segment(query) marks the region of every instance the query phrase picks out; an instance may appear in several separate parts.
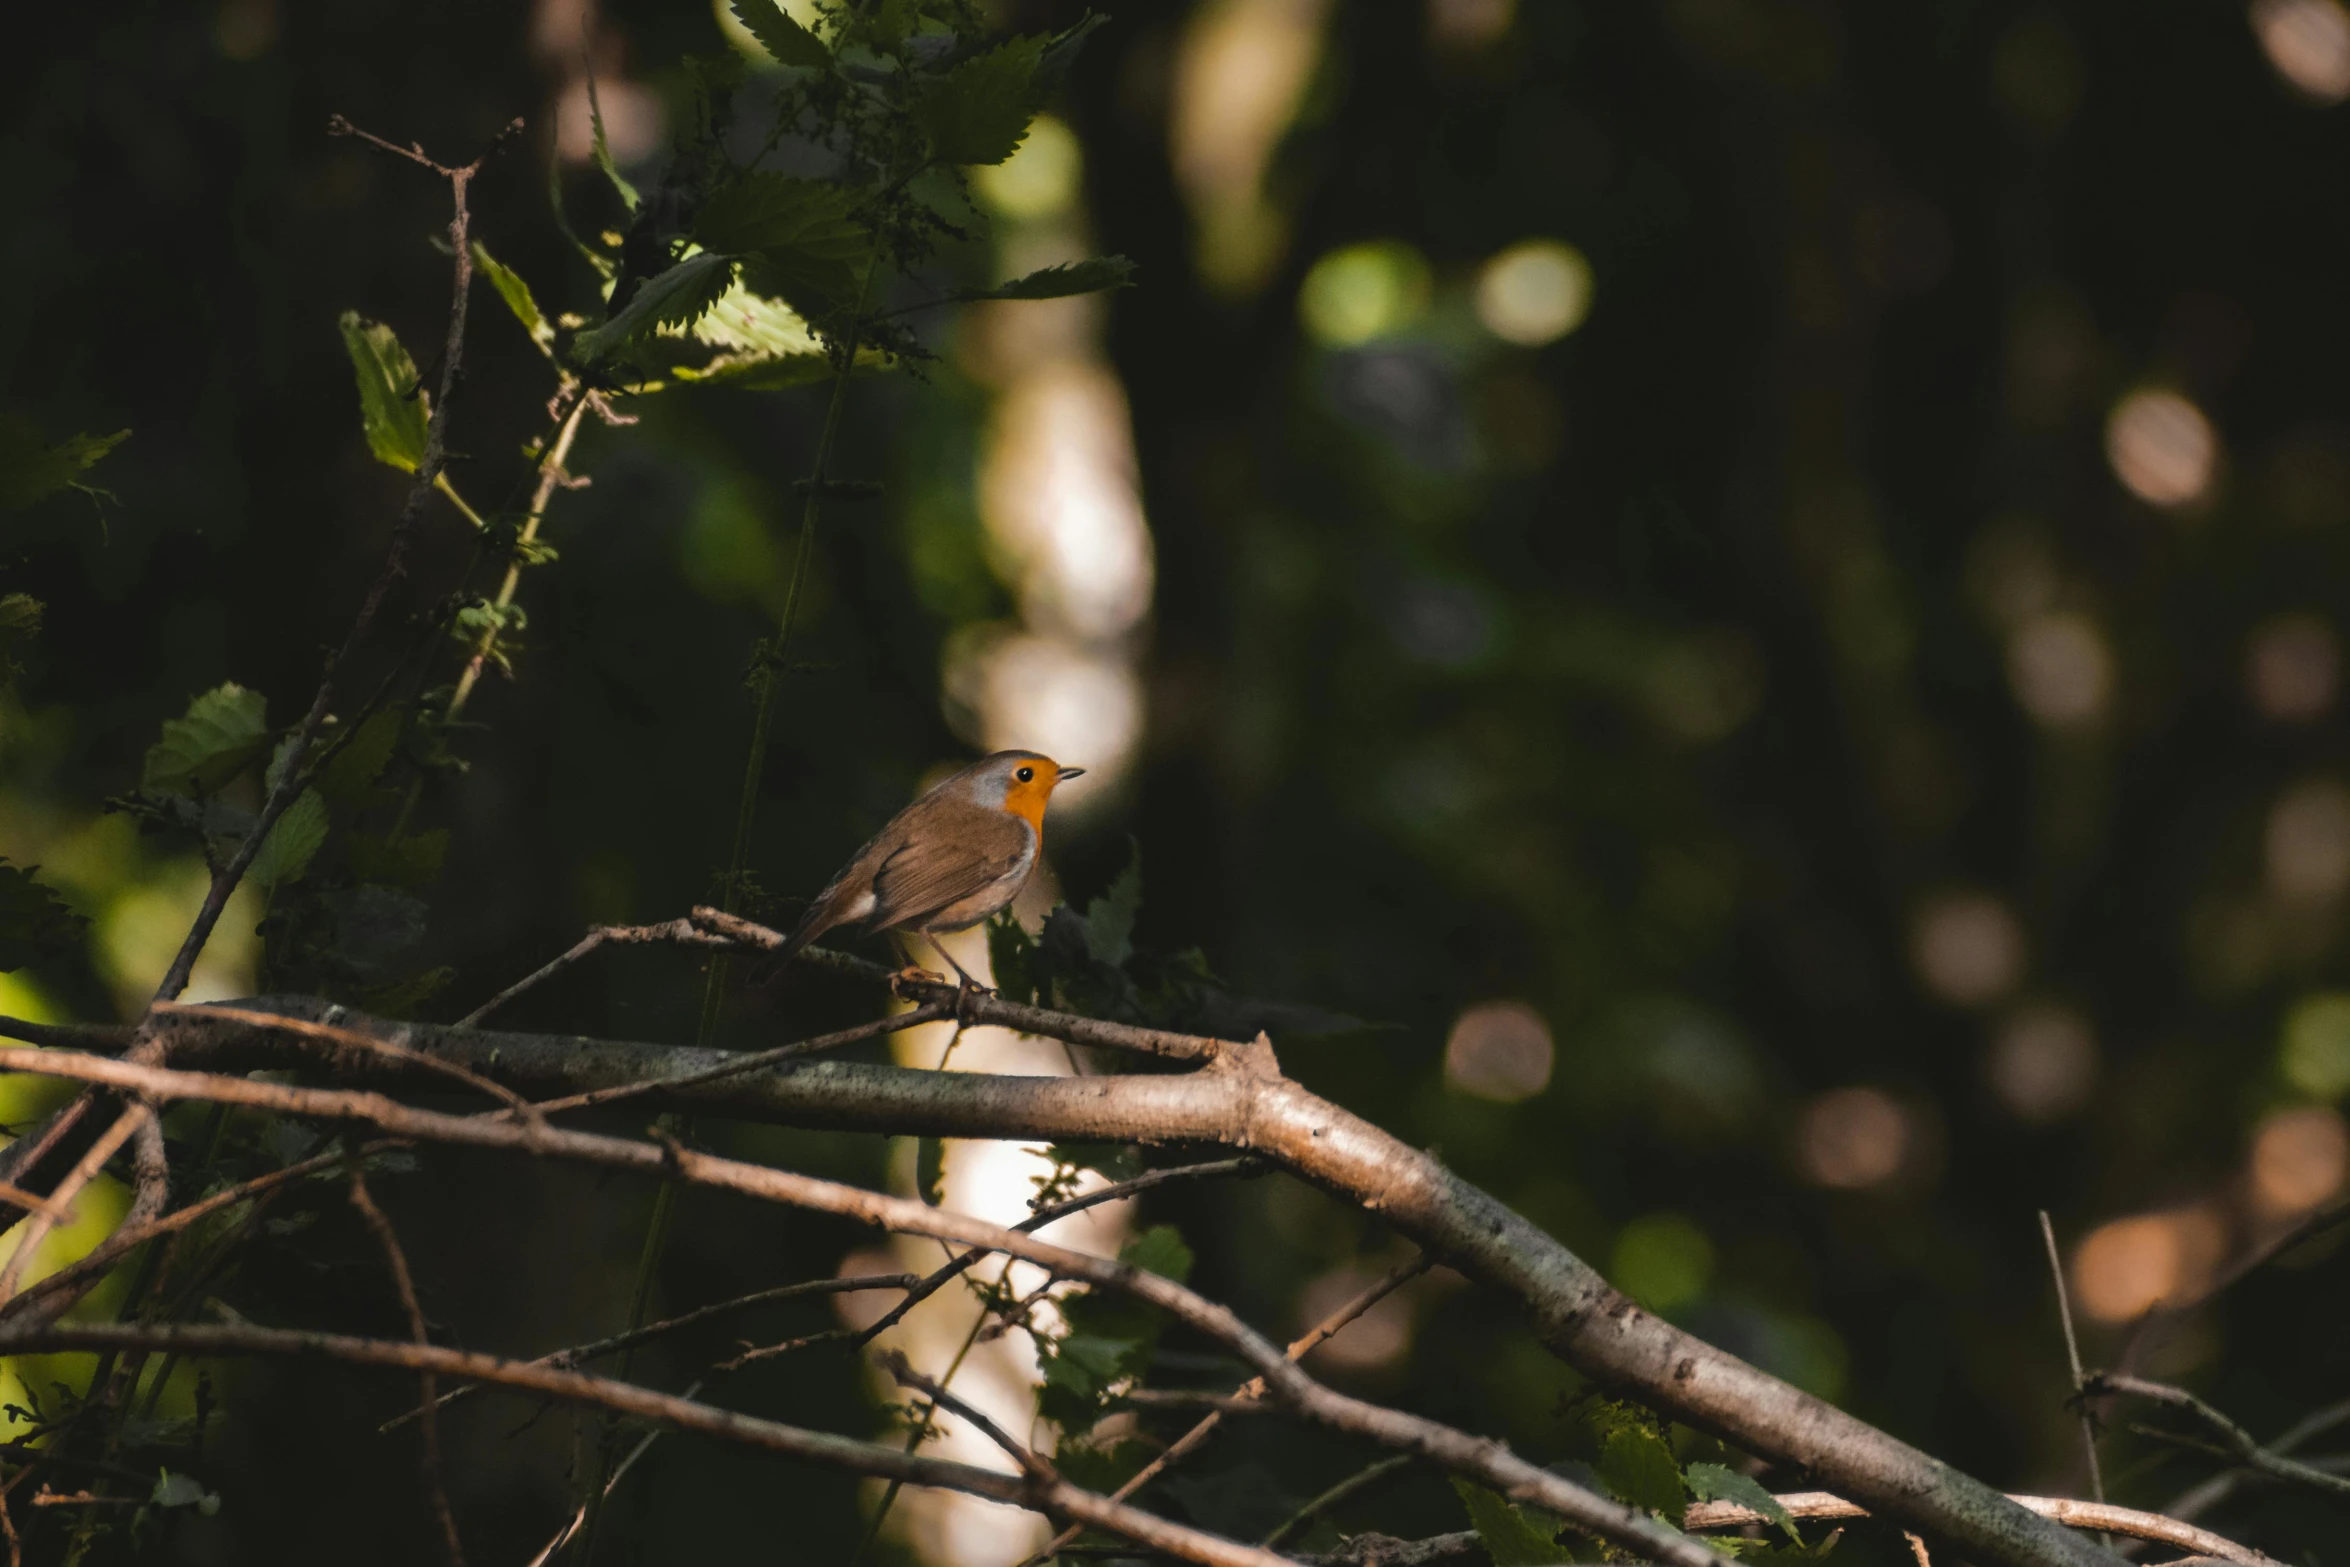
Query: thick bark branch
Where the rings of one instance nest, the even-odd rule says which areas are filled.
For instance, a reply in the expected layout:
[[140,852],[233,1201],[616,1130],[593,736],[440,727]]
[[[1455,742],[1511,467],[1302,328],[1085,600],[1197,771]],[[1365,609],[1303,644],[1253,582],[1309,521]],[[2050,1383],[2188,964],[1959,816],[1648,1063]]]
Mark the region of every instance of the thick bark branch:
[[[646,1093],[647,1107],[809,1127],[978,1138],[1088,1139],[1223,1145],[1257,1152],[1393,1224],[1447,1264],[1519,1299],[1553,1352],[1597,1381],[1763,1456],[1806,1470],[1878,1515],[1939,1537],[1968,1558],[2018,1567],[2110,1567],[2119,1559],[1951,1467],[1639,1309],[1558,1241],[1422,1152],[1279,1075],[1269,1048],[1213,1044],[1210,1068],[1181,1075],[1016,1078],[821,1060]],[[725,1062],[724,1052],[663,1045],[381,1022],[302,997],[250,1004],[365,1031],[460,1064],[534,1095],[568,1094],[706,1071]],[[263,1031],[182,1017],[167,1021],[173,1061],[233,1070],[317,1064]],[[1109,1045],[1113,1025],[1021,1008],[1030,1031]],[[334,1063],[351,1080],[426,1086],[381,1058],[354,1051]]]

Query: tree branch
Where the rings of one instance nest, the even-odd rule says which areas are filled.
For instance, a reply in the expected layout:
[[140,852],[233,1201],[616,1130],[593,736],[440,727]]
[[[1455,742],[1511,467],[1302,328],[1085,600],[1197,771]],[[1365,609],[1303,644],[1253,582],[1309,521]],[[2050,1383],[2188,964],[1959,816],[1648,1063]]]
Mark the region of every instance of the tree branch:
[[[2113,1395],[2138,1398],[2186,1412],[2216,1438],[2224,1456],[2252,1471],[2338,1497],[2350,1497],[2350,1480],[2263,1447],[2247,1431],[2222,1412],[2182,1388],[2134,1377],[2100,1372],[2091,1374],[2082,1387],[2083,1396]],[[2175,1442],[2182,1439],[2154,1428],[2145,1428],[2148,1435]]]
[[[2098,1530],[2177,1546],[2213,1558],[2253,1567],[2282,1567],[2273,1558],[2197,1526],[2158,1514],[2097,1502],[2016,1494],[2006,1498],[2023,1510],[2073,1528]],[[1871,1517],[1871,1512],[1831,1492],[1784,1493],[1776,1499],[1796,1518],[1847,1519]],[[1685,1514],[1684,1527],[1692,1531],[1735,1527],[1769,1521],[1756,1512],[1730,1501],[1692,1503]]]
[[[383,1253],[410,1328],[413,1343],[430,1347],[428,1326],[403,1248],[391,1223],[373,1199],[365,1181],[362,1154],[355,1148],[348,1148],[344,1159],[350,1200],[374,1234]],[[421,1465],[426,1486],[443,1535],[444,1550],[451,1567],[464,1567],[463,1547],[444,1484],[437,1412],[436,1373],[428,1368],[419,1371],[421,1398]]]

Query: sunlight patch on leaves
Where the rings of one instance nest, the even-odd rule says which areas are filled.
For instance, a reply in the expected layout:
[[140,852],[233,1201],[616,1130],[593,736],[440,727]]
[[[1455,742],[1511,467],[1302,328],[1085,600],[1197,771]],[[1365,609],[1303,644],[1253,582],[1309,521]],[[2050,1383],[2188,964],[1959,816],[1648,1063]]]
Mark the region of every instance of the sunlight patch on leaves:
[[639,340],[652,336],[661,325],[686,326],[700,319],[732,285],[734,258],[704,251],[647,280],[618,314],[602,325],[581,332],[573,342],[573,355],[585,364],[606,359]]
[[555,336],[554,327],[543,315],[526,281],[514,270],[497,261],[478,239],[471,247],[476,267],[491,283],[495,291],[535,344],[543,350],[551,349]]
[[1457,1477],[1451,1482],[1465,1509],[1471,1525],[1495,1567],[1544,1567],[1573,1561],[1573,1553],[1555,1541],[1559,1521],[1538,1510],[1520,1508],[1498,1494]]

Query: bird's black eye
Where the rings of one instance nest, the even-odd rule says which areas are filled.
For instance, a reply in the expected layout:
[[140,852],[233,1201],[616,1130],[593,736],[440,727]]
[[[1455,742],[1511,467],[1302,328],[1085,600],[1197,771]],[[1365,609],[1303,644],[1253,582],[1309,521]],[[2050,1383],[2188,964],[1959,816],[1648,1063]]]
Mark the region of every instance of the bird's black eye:
[[1018,781],[1024,783],[1034,781],[1035,771],[1032,766],[1023,766],[1017,770],[1016,775]]

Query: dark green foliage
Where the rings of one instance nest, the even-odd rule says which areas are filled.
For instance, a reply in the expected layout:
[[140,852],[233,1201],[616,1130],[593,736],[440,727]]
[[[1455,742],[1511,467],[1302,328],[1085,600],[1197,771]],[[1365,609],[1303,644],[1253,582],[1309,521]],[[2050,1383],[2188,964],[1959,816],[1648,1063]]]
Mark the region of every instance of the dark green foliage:
[[0,513],[24,509],[68,487],[96,496],[106,493],[81,482],[83,474],[131,434],[128,428],[98,437],[82,432],[54,445],[44,440],[35,428],[22,420],[0,415]]
[[932,153],[940,162],[963,165],[993,165],[1008,159],[1020,144],[1037,109],[1035,79],[1046,41],[1043,37],[1019,38],[959,63],[915,101],[914,114],[929,137]]
[[[1116,1386],[1145,1372],[1164,1322],[1159,1310],[1133,1297],[1113,1291],[1087,1289],[1071,1293],[1059,1302],[1064,1328],[1057,1336],[1038,1341],[1045,1379],[1040,1396],[1040,1411],[1069,1434],[1088,1430],[1106,1410]],[[1174,1227],[1161,1225],[1143,1232],[1124,1247],[1119,1260],[1180,1282],[1188,1277],[1193,1256]]]
[[141,775],[141,790],[153,795],[177,794],[196,797],[212,793],[259,760],[269,743],[264,695],[230,683],[194,697],[183,717],[164,722],[159,740],[147,751]]
[[1719,1464],[1690,1463],[1683,1475],[1690,1496],[1697,1501],[1725,1501],[1751,1509],[1784,1531],[1790,1544],[1797,1547],[1804,1545],[1796,1520],[1770,1491],[1752,1477]]
[[1127,257],[1111,255],[1055,265],[964,296],[973,299],[1045,299],[1072,296],[1133,286],[1135,266]]
[[23,673],[25,654],[38,639],[43,619],[43,604],[29,594],[12,593],[0,597],[0,698],[12,692]]
[[1678,1527],[1685,1509],[1686,1497],[1678,1464],[1669,1444],[1648,1420],[1626,1419],[1606,1433],[1595,1470],[1603,1488],[1620,1501],[1656,1513]]
[[0,972],[15,970],[70,950],[80,939],[86,921],[66,907],[53,891],[34,878],[39,866],[18,868],[0,857]]
[[364,319],[354,311],[345,311],[338,324],[355,375],[364,433],[377,460],[412,474],[422,465],[426,443],[429,403],[414,362],[390,327]]
[[1454,1478],[1451,1483],[1494,1567],[1542,1567],[1574,1561],[1574,1552],[1557,1542],[1561,1521],[1539,1509],[1521,1507],[1488,1490],[1464,1479]]
[[730,0],[730,9],[780,66],[821,71],[831,69],[832,55],[821,40],[781,9],[775,0]]

